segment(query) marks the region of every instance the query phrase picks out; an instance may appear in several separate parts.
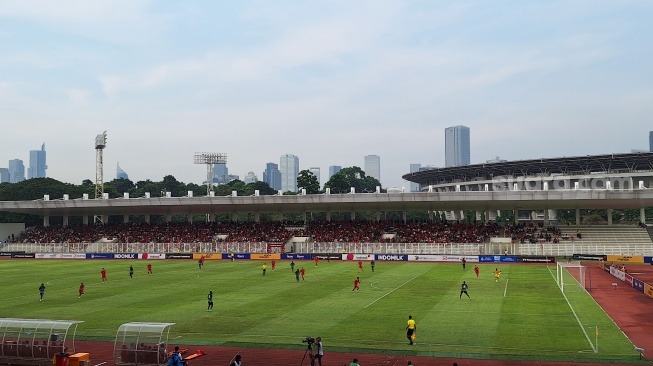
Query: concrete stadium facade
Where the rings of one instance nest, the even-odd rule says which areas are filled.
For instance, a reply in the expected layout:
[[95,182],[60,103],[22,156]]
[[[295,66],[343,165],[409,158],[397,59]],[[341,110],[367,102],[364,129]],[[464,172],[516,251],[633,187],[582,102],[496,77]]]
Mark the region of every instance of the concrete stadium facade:
[[[644,223],[644,209],[653,206],[653,189],[648,188],[653,182],[653,153],[628,154],[530,160],[435,169],[406,174],[402,178],[421,185],[422,192],[366,193],[299,195],[200,197],[184,197],[130,198],[126,193],[122,198],[86,199],[53,198],[46,196],[43,200],[27,201],[0,201],[0,211],[38,215],[43,217],[45,226],[49,225],[49,218],[53,216],[63,217],[66,225],[70,216],[83,216],[85,224],[91,216],[123,216],[126,222],[131,215],[143,215],[148,219],[150,215],[162,215],[169,219],[173,215],[205,215],[251,213],[257,221],[261,213],[298,213],[325,212],[328,220],[333,212],[350,212],[376,212],[379,219],[381,212],[395,211],[403,212],[405,219],[407,211],[456,212],[471,210],[487,213],[486,218],[492,219],[498,210],[534,210],[575,209],[577,224],[580,223],[579,209],[640,209],[640,218]],[[543,221],[549,221],[545,213]]]

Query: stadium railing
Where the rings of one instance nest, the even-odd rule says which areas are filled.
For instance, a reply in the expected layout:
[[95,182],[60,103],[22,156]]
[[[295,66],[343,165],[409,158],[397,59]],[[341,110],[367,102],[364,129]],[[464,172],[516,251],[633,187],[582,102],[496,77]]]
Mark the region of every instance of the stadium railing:
[[[55,253],[238,253],[268,253],[268,243],[222,243],[96,243],[92,245],[84,244],[49,244],[25,243],[3,244],[0,248],[0,252]],[[487,243],[448,243],[444,244],[430,243],[358,243],[336,242],[334,243],[294,243],[286,245],[286,252],[291,253],[344,253],[391,254],[428,254],[451,255],[499,255],[504,253],[497,250]],[[510,255],[541,255],[561,257],[576,254],[634,255],[653,256],[653,244],[624,244],[621,240],[609,243],[589,243],[582,240],[571,242],[527,244],[510,244]]]

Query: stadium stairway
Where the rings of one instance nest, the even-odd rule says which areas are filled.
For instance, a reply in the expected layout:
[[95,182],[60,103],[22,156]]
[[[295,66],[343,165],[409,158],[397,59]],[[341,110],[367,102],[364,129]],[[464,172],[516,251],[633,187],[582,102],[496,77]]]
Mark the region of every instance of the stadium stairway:
[[[653,245],[653,237],[651,232],[648,228],[644,229],[640,227],[629,225],[612,225],[578,226],[572,225],[570,226],[558,226],[561,230],[562,235],[574,236],[574,241],[586,244],[626,244]],[[577,231],[581,233],[582,239],[576,238]],[[565,241],[560,242],[571,242],[571,240]]]

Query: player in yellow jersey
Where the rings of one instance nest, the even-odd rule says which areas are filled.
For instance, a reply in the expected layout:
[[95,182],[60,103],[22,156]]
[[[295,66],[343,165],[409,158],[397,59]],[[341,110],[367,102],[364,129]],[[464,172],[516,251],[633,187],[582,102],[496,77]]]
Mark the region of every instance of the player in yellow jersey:
[[499,278],[500,278],[501,272],[498,268],[495,268],[494,274],[495,280],[495,282],[498,282]]

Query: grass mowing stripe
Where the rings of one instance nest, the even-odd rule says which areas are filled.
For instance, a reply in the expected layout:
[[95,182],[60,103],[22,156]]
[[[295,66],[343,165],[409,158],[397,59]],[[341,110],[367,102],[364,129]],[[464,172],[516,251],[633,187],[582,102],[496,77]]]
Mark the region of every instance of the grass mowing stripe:
[[378,301],[389,295],[398,289],[407,284],[416,278],[426,273],[430,270],[430,268],[425,271],[415,276],[387,293],[365,306],[364,309],[365,309],[372,305]]
[[[564,298],[576,320],[584,335],[591,347],[594,352],[594,353],[598,353],[598,350],[591,340],[578,316],[575,311],[569,300],[564,292],[562,292],[562,294]],[[554,280],[556,282],[556,278],[550,268],[548,268],[550,273]]]

